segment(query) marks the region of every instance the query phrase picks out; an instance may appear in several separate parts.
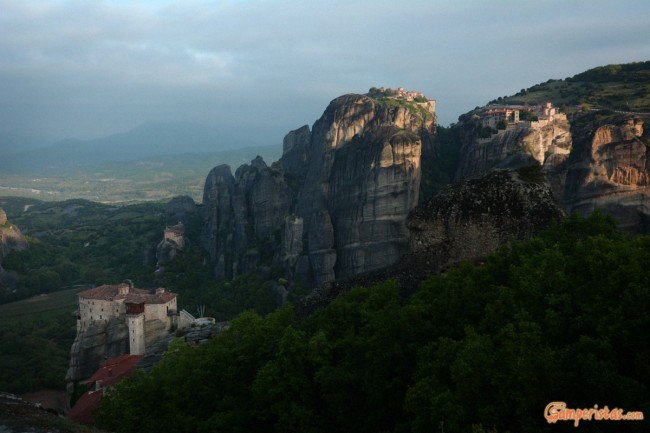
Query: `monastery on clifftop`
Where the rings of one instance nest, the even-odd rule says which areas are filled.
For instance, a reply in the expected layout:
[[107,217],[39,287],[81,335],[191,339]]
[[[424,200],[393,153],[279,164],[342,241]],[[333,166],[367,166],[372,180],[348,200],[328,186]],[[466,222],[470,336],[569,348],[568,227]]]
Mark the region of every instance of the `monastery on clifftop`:
[[123,319],[128,327],[129,343],[129,355],[143,355],[147,344],[167,335],[173,328],[185,328],[194,322],[194,317],[185,311],[177,312],[177,295],[162,288],[156,289],[155,293],[133,287],[131,281],[117,285],[104,285],[91,289],[79,293],[79,309],[77,315],[77,332],[84,332],[92,325],[107,323],[112,319]]

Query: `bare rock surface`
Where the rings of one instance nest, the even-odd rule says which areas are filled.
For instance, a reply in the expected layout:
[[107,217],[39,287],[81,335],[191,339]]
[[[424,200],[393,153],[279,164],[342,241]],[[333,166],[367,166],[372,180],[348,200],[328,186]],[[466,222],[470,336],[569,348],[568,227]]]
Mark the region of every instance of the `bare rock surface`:
[[560,175],[564,175],[563,202],[567,212],[576,211],[584,215],[599,210],[612,215],[623,229],[633,232],[650,233],[650,131],[644,127],[644,121],[636,116],[619,115],[604,122],[596,121],[585,121],[575,126],[576,145],[571,155],[560,167]]
[[341,293],[357,286],[369,286],[391,279],[396,280],[404,294],[413,293],[423,279],[440,273],[464,261],[479,262],[491,253],[515,240],[524,240],[530,238],[553,222],[562,218],[564,214],[555,201],[549,184],[545,182],[540,170],[533,171],[533,180],[529,180],[528,169],[493,171],[479,178],[468,179],[451,185],[440,191],[428,201],[417,206],[408,216],[407,227],[410,233],[408,248],[397,262],[387,267],[336,281],[319,287],[297,305],[297,314],[301,316],[307,315],[330,302]]
[[299,274],[304,283],[317,285],[387,266],[396,262],[408,247],[407,215],[417,203],[420,179],[420,158],[423,142],[430,142],[435,130],[435,116],[433,104],[422,103],[416,106],[385,105],[365,95],[344,95],[332,101],[313,127],[304,126],[287,134],[283,144],[284,153],[280,161],[268,166],[259,158],[237,169],[234,176],[228,166],[214,167],[207,179],[203,198],[204,221],[201,243],[212,256],[216,276],[229,278],[248,272],[257,272],[271,267],[290,280]]
[[66,384],[90,378],[104,361],[124,354],[129,352],[129,336],[127,326],[123,319],[113,318],[105,322],[95,322],[82,332],[78,332],[71,348],[71,357],[68,371],[66,377]]

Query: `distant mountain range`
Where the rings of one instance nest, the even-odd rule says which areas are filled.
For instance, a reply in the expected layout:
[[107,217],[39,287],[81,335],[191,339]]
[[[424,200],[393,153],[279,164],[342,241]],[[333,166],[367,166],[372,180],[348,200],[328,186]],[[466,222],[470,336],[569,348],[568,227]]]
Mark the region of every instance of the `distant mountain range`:
[[252,145],[239,138],[225,135],[215,128],[191,123],[148,123],[126,132],[89,140],[69,139],[58,142],[50,146],[16,153],[3,155],[0,159],[0,169],[6,172],[23,173],[27,171],[62,168],[69,168],[81,165],[137,160],[166,155],[189,153],[218,152]]

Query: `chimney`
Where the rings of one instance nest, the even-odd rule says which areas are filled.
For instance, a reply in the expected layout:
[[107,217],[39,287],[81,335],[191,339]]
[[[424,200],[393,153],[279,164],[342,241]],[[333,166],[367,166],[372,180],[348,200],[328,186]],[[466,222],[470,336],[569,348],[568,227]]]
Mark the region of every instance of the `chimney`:
[[134,286],[133,281],[129,279],[125,279],[119,288],[119,294],[121,295],[125,295],[129,293],[132,288],[133,290]]
[[155,294],[156,292],[156,296],[157,295],[161,294],[165,292],[165,289],[163,288],[157,288]]

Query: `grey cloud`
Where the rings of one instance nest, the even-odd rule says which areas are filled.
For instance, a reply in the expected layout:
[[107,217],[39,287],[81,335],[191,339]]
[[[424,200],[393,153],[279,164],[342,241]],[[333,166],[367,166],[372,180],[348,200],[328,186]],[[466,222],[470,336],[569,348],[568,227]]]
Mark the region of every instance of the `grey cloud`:
[[630,2],[623,8],[618,1],[447,1],[264,1],[260,0],[136,2],[28,1],[0,1],[0,133],[34,134],[54,140],[72,136],[88,138],[126,130],[148,121],[189,120],[235,130],[245,128],[253,144],[278,143],[289,129],[315,121],[331,98],[347,92],[364,92],[372,85],[403,86],[419,90],[438,100],[439,117],[445,125],[462,113],[489,100],[551,78],[563,78],[600,64],[650,59],[650,35],[642,31],[650,20],[650,3],[643,1]]

